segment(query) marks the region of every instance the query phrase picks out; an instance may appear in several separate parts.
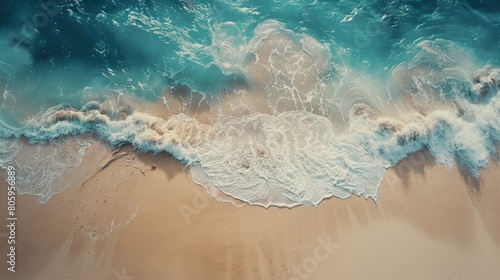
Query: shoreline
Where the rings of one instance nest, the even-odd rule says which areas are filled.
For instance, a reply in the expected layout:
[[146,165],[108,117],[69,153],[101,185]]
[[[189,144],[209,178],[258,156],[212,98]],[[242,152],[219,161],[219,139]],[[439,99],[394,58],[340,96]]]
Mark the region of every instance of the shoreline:
[[[207,195],[204,189],[192,182],[184,167],[178,162],[165,155],[138,154],[131,150],[130,156],[119,157],[80,186],[67,189],[42,205],[35,196],[18,195],[18,258],[19,269],[14,275],[1,268],[2,279],[86,279],[109,280],[126,275],[140,280],[174,279],[300,279],[364,279],[369,276],[373,279],[463,279],[496,279],[500,271],[493,261],[500,258],[500,211],[495,211],[500,203],[500,191],[494,182],[500,182],[500,168],[494,161],[482,172],[479,193],[471,192],[475,185],[466,181],[457,168],[436,165],[423,155],[413,155],[387,171],[380,188],[378,203],[356,196],[343,200],[334,197],[323,201],[317,206],[301,206],[289,208],[251,206],[235,207],[228,203],[222,203]],[[421,272],[409,276],[408,271],[414,271],[417,263]],[[406,253],[411,262],[403,262],[401,255]],[[5,263],[5,254],[0,254],[0,262]]]

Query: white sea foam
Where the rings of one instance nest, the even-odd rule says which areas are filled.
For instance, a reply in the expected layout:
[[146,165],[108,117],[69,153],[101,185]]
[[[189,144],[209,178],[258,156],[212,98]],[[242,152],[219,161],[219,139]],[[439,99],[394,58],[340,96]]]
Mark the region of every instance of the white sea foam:
[[[24,129],[16,131],[4,125],[0,134],[4,138],[25,137],[31,141],[40,143],[67,135],[94,133],[103,140],[113,145],[131,144],[143,152],[168,153],[192,168],[193,180],[202,185],[212,194],[216,194],[215,189],[244,202],[265,206],[292,206],[304,204],[316,205],[326,198],[332,196],[346,198],[352,195],[361,195],[376,200],[379,186],[385,170],[411,153],[427,148],[441,164],[453,164],[457,161],[468,168],[473,175],[479,176],[480,169],[486,166],[500,139],[500,98],[498,94],[500,70],[488,66],[474,72],[465,70],[459,61],[467,61],[466,69],[471,69],[470,61],[460,59],[464,52],[454,50],[454,45],[442,40],[420,42],[421,51],[409,64],[399,66],[392,72],[402,86],[400,92],[393,93],[393,107],[411,103],[411,107],[396,114],[387,114],[374,106],[377,102],[367,88],[360,90],[361,94],[341,96],[342,89],[358,93],[356,80],[347,78],[331,79],[324,75],[329,65],[319,61],[331,55],[316,41],[308,36],[290,34],[274,22],[268,22],[256,29],[254,58],[243,71],[257,89],[261,82],[266,105],[272,113],[256,113],[235,117],[223,116],[209,125],[181,113],[165,119],[123,109],[120,115],[112,114],[99,104],[91,103],[78,110],[61,106],[52,108],[29,121]],[[4,154],[1,159],[4,164],[12,160],[12,154]],[[340,133],[334,126],[343,121],[346,128]],[[332,118],[339,109],[344,120]],[[265,68],[268,75],[261,79],[258,75]],[[425,96],[427,102],[419,102],[417,96]],[[289,48],[284,47],[283,42],[291,43]]]
[[[142,151],[166,152],[197,169],[192,175],[195,181],[201,184],[208,181],[219,190],[226,194],[250,204],[288,206],[303,204],[317,205],[322,199],[333,196],[346,198],[354,194],[376,199],[379,184],[386,169],[411,153],[427,147],[440,163],[451,164],[456,160],[468,167],[474,175],[479,176],[479,169],[487,165],[488,159],[500,137],[500,98],[495,94],[486,102],[474,103],[462,100],[462,113],[445,110],[437,110],[425,116],[420,114],[409,115],[404,119],[394,119],[386,117],[375,117],[367,111],[359,109],[352,112],[349,129],[340,135],[335,134],[331,122],[327,118],[303,111],[289,111],[278,115],[254,114],[247,116],[227,119],[211,126],[199,123],[194,119],[182,114],[173,116],[166,120],[136,112],[121,120],[113,120],[96,110],[79,111],[59,108],[42,115],[37,122],[31,123],[32,131],[24,135],[33,141],[42,141],[68,134],[93,132],[114,145],[130,143]],[[485,69],[479,81],[493,75],[497,69]],[[481,88],[476,84],[471,88]]]
[[[16,169],[17,191],[20,195],[26,194],[40,196],[40,203],[46,203],[52,196],[61,192],[68,188],[80,184],[95,166],[91,163],[97,163],[106,155],[105,146],[101,144],[96,140],[89,137],[79,138],[81,137],[69,136],[56,139],[42,145],[38,144],[30,144],[23,139],[10,138],[10,139],[0,140],[0,147],[3,152],[0,155],[0,166],[5,167],[12,164]],[[82,165],[85,155],[93,154],[91,159],[87,158],[86,165]],[[97,149],[101,149],[101,152],[93,152]]]

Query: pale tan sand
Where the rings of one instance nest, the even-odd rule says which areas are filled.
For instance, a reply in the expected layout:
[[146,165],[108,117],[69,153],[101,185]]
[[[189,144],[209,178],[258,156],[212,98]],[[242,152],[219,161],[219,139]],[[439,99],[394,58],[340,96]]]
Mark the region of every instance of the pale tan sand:
[[[17,273],[11,273],[6,270],[5,240],[0,243],[2,249],[0,279],[40,280],[93,279],[99,280],[228,279],[357,279],[495,280],[500,278],[500,168],[494,163],[483,173],[479,183],[460,173],[457,169],[434,165],[430,159],[421,153],[404,161],[385,175],[377,205],[373,201],[355,197],[345,200],[333,198],[322,202],[319,207],[274,208],[266,209],[256,206],[239,208],[206,197],[202,188],[191,182],[183,166],[166,155],[139,155],[125,147],[125,154],[89,179],[83,186],[71,188],[53,198],[45,205],[41,205],[36,197],[18,196]],[[5,222],[6,211],[2,210],[0,219]],[[5,198],[5,188],[1,187],[1,198]]]

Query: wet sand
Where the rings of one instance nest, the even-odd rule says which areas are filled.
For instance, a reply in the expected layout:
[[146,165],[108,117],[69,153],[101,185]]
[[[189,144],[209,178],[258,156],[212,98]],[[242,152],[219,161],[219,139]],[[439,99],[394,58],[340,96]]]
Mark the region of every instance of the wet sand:
[[[93,279],[98,280],[229,279],[356,279],[496,280],[500,275],[500,169],[493,161],[479,181],[456,168],[435,165],[430,157],[421,152],[401,162],[385,174],[377,203],[356,196],[345,200],[332,198],[322,202],[318,207],[302,206],[291,209],[271,207],[267,209],[257,206],[236,207],[205,195],[203,188],[191,182],[188,170],[167,155],[141,155],[126,147],[120,157],[92,176],[81,186],[72,187],[55,196],[45,205],[40,204],[36,196],[17,196],[17,261],[15,273],[8,272],[6,262],[6,239],[1,238],[0,279],[25,280]],[[0,205],[5,209],[6,188],[2,187]],[[6,223],[6,210],[1,210],[0,219]]]

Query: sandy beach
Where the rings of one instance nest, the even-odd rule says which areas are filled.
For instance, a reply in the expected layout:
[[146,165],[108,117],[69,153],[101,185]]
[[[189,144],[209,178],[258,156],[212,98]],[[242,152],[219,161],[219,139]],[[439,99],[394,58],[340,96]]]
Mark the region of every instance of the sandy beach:
[[[204,189],[190,181],[188,169],[166,155],[142,155],[125,146],[117,158],[88,178],[83,185],[70,188],[54,197],[45,205],[40,204],[36,196],[17,196],[17,261],[15,273],[7,271],[6,239],[1,240],[1,279],[23,280],[94,279],[98,280],[221,279],[377,279],[495,280],[500,274],[500,211],[499,166],[493,161],[478,181],[455,167],[448,168],[434,164],[424,152],[411,156],[386,172],[377,203],[356,196],[345,200],[332,198],[322,202],[318,207],[302,206],[291,209],[272,207],[268,209],[257,206],[236,207],[229,203],[223,203],[205,195]],[[6,197],[6,188],[1,187],[1,197]],[[2,220],[6,221],[6,211],[2,211]]]
[[[0,280],[500,280],[500,106],[499,5],[494,1],[198,1],[21,1],[7,0],[0,3],[0,131]],[[17,195],[8,187],[16,181]]]

